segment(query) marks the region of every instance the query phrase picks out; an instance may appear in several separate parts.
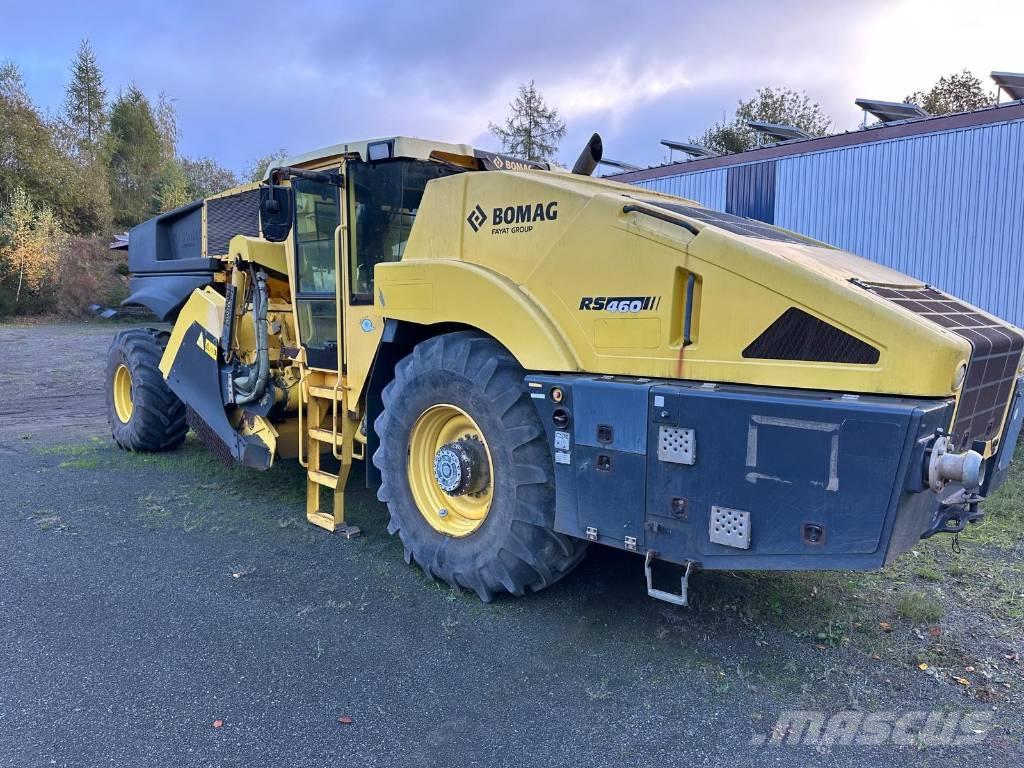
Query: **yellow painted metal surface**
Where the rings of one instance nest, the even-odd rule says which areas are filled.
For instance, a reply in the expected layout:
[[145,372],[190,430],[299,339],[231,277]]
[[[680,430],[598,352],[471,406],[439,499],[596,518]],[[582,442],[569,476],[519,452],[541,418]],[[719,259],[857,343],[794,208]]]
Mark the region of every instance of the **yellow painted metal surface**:
[[130,421],[134,410],[134,403],[132,389],[132,375],[126,364],[120,364],[115,372],[112,387],[115,412],[121,423],[126,424]]
[[[858,392],[934,396],[951,395],[955,370],[971,354],[967,341],[853,285],[851,279],[911,285],[913,280],[866,260],[814,242],[792,243],[746,237],[691,221],[701,234],[643,214],[622,212],[625,205],[666,198],[596,180],[538,171],[466,173],[430,183],[402,262],[377,266],[377,309],[382,315],[424,324],[463,322],[490,333],[511,350],[527,369],[581,371]],[[788,308],[796,306],[879,349],[878,364],[862,365],[743,358],[742,351]],[[621,312],[583,308],[586,298],[650,297],[653,309]],[[687,275],[694,274],[699,286],[691,317],[693,344],[684,347],[681,340]],[[487,220],[474,229],[468,217],[478,206]]]
[[178,354],[184,335],[193,323],[197,323],[214,338],[219,339],[222,332],[225,298],[212,287],[209,286],[195,290],[182,308],[175,323],[159,365],[162,375],[167,378],[174,360]]
[[[435,530],[453,537],[467,536],[477,530],[486,518],[492,504],[495,472],[490,452],[481,430],[473,419],[462,409],[450,404],[439,404],[429,408],[419,416],[410,433],[408,450],[409,458],[407,472],[411,492],[421,515]],[[435,475],[435,457],[440,447],[464,438],[471,438],[479,441],[483,448],[488,466],[488,483],[480,492],[450,496],[440,486]]]
[[239,235],[232,237],[229,244],[229,258],[259,265],[285,276],[289,274],[287,255],[284,243],[274,243],[258,238]]
[[[271,357],[277,376],[287,372],[286,419],[272,426],[255,423],[242,427],[254,434],[270,434],[280,455],[296,455],[309,470],[308,517],[328,530],[344,524],[343,489],[365,409],[365,386],[388,318],[426,326],[453,325],[479,329],[505,346],[527,370],[597,373],[848,392],[934,397],[957,395],[956,373],[972,354],[965,339],[857,286],[854,281],[918,287],[912,278],[805,237],[791,242],[744,236],[651,206],[652,202],[689,202],[624,184],[548,171],[466,172],[429,182],[400,261],[376,264],[372,305],[354,304],[350,296],[350,222],[357,220],[356,204],[345,187],[335,239],[338,371],[310,369],[300,345],[294,236],[281,245],[242,235],[231,239],[223,280],[234,263],[261,264],[271,275]],[[877,364],[847,364],[746,358],[742,352],[787,310],[795,307],[878,349]],[[160,367],[166,376],[187,327],[198,322],[216,339],[221,332],[225,299],[211,287],[192,295],[179,316]],[[467,168],[477,167],[472,147],[394,138],[395,156],[442,160]],[[352,142],[289,159],[288,163],[310,169],[336,169],[365,156],[370,142]],[[250,323],[236,322],[233,346],[242,362],[253,363],[255,340]],[[450,535],[459,535],[481,510],[468,508],[450,518]],[[341,474],[332,476],[319,465],[328,450],[341,460]],[[324,484],[334,490],[333,509],[321,508],[320,491]],[[425,503],[436,505],[425,474],[417,479]],[[628,206],[646,208],[688,226],[623,209]],[[243,295],[249,279],[236,273],[231,278]]]

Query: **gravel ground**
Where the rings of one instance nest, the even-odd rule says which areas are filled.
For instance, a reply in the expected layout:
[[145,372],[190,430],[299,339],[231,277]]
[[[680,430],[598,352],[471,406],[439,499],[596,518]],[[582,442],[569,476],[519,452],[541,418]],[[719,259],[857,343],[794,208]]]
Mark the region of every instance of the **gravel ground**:
[[[744,766],[1017,765],[1024,763],[1020,710],[1014,702],[985,703],[904,663],[873,659],[853,646],[834,646],[796,635],[728,603],[733,574],[700,574],[691,581],[695,607],[677,608],[646,598],[640,558],[594,549],[575,574],[541,594],[486,605],[427,579],[402,561],[400,544],[385,533],[386,512],[365,489],[351,493],[351,517],[365,534],[350,543],[304,524],[300,468],[286,464],[262,474],[222,469],[193,439],[178,453],[153,457],[120,453],[109,440],[101,387],[105,350],[116,328],[101,325],[0,327],[0,460],[4,497],[0,524],[0,766],[397,765],[501,766],[636,765]],[[972,713],[976,745],[939,746],[913,722],[881,746],[845,745],[840,731],[832,744],[764,744],[781,713],[796,710],[851,711],[884,719],[915,712]]]

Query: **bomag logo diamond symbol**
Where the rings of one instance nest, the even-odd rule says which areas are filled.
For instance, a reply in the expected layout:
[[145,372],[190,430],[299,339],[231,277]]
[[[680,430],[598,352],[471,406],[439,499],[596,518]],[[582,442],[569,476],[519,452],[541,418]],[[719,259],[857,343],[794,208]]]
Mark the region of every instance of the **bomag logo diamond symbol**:
[[485,212],[478,203],[467,218],[467,221],[475,232],[479,231],[480,227],[487,221],[487,216]]
[[500,156],[495,156],[493,162],[498,169],[502,169],[504,166],[504,162]]

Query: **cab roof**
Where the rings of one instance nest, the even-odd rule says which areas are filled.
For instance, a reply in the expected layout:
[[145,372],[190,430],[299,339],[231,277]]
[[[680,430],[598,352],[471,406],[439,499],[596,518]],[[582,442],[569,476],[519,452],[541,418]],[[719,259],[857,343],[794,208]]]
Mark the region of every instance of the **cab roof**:
[[[340,161],[342,157],[356,155],[363,161],[399,158],[443,160],[469,168],[483,170],[521,170],[532,169],[551,170],[552,166],[547,163],[537,163],[478,149],[468,144],[457,144],[400,136],[391,136],[336,144],[286,158],[273,164],[312,169],[328,167]],[[268,178],[270,166],[264,172],[264,179]]]

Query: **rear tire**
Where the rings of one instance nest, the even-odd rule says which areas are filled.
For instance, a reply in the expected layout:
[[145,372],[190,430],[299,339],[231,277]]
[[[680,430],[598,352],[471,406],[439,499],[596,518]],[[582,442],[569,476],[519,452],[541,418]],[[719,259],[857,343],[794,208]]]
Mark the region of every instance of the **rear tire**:
[[[553,462],[542,425],[524,386],[525,373],[511,354],[493,340],[473,332],[457,332],[432,338],[418,344],[412,353],[397,364],[394,379],[382,390],[384,410],[373,425],[381,443],[372,459],[383,477],[377,497],[388,505],[390,515],[389,532],[401,537],[407,562],[416,561],[429,576],[440,578],[452,585],[473,590],[486,603],[499,591],[519,595],[551,585],[572,570],[584,556],[587,543],[554,531],[555,496]],[[414,430],[427,412],[435,413],[440,406],[465,415],[479,431],[490,461],[492,487],[476,496],[489,495],[490,503],[481,523],[447,534],[439,520],[428,520],[438,509],[420,510],[410,477],[410,462],[435,460],[418,450],[413,457]]]
[[183,443],[187,430],[185,406],[168,387],[158,366],[163,352],[163,344],[157,331],[146,329],[132,329],[119,332],[113,340],[108,352],[106,376],[106,394],[109,422],[113,439],[123,450],[156,452],[173,450]]

